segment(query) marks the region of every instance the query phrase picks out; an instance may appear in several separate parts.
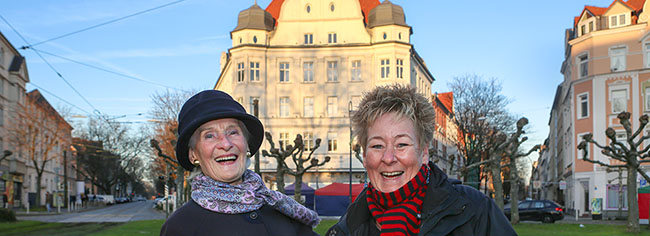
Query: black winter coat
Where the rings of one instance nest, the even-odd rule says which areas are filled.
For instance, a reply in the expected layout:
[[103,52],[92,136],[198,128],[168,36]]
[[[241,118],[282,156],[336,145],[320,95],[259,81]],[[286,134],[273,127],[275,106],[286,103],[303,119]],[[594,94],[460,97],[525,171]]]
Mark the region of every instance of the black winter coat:
[[265,236],[263,235],[275,236],[318,235],[313,232],[311,227],[294,220],[288,217],[269,206],[265,205],[256,211],[239,214],[226,214],[214,212],[203,208],[193,201],[189,201],[171,215],[161,228],[160,236],[165,236],[202,235],[217,236],[221,235],[228,236],[246,235],[255,236]]
[[[502,236],[517,235],[503,213],[493,201],[474,188],[460,184],[457,180],[450,181],[443,172],[430,162],[431,171],[430,178],[423,206],[421,217],[422,221],[419,234],[428,236],[441,235],[467,236],[472,235],[487,235]],[[368,204],[366,200],[366,190],[364,189],[337,224],[328,229],[327,236],[355,236],[380,235],[375,222],[368,209]]]

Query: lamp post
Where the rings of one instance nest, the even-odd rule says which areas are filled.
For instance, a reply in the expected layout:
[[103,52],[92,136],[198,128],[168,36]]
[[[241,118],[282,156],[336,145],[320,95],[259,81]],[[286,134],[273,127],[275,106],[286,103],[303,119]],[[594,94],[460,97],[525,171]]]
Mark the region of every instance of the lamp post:
[[349,101],[348,106],[349,127],[349,135],[350,133],[349,142],[349,193],[350,205],[352,202],[352,140],[353,136],[352,129],[351,117],[352,107],[352,101]]

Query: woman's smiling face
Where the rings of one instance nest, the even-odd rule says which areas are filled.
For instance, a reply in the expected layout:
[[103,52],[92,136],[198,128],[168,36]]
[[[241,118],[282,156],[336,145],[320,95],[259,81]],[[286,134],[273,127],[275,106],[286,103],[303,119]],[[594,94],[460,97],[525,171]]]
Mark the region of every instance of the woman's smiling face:
[[246,153],[248,145],[243,131],[238,120],[231,118],[224,118],[207,122],[200,126],[196,131],[198,136],[196,144],[194,148],[190,148],[189,158],[193,164],[195,160],[199,160],[200,166],[202,173],[215,180],[226,183],[234,184],[238,184],[242,182],[242,177],[247,165],[247,158]]
[[367,143],[365,149],[363,163],[372,184],[376,189],[382,192],[392,192],[402,187],[416,175],[421,167],[428,159],[428,152],[427,148],[420,148],[418,142],[417,135],[413,121],[399,116],[394,113],[388,113],[381,116],[373,123],[368,128]]

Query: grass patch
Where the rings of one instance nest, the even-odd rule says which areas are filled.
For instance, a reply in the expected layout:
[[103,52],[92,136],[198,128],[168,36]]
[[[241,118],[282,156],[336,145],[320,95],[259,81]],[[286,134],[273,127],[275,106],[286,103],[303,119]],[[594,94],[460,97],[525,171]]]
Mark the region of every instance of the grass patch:
[[326,234],[328,229],[338,222],[338,220],[321,220],[320,224],[316,227],[314,228],[314,232],[315,232],[320,235],[324,235]]
[[58,236],[56,235],[76,236],[87,235],[91,233],[101,231],[116,225],[120,223],[48,223],[33,221],[17,221],[19,222],[5,223],[0,224],[0,235],[19,235],[23,236],[34,235],[51,235]]
[[160,234],[160,230],[165,220],[147,220],[145,221],[136,221],[130,222],[120,225],[109,228],[97,233],[89,234],[91,236],[109,236],[136,235],[143,235],[141,236],[150,235],[155,236]]
[[647,226],[642,225],[640,234],[636,234],[626,233],[626,225],[615,225],[593,224],[587,224],[582,227],[578,224],[563,224],[559,223],[553,224],[531,224],[526,223],[515,225],[514,227],[517,233],[521,236],[537,236],[548,235],[552,232],[553,236],[608,236],[631,235],[650,235],[650,230],[647,229]]

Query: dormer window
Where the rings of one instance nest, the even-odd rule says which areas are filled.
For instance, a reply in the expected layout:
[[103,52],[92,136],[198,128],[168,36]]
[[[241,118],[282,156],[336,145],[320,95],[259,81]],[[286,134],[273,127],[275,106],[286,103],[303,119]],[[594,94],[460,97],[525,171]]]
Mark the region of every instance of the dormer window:
[[610,28],[614,28],[623,26],[628,25],[627,15],[626,13],[622,13],[624,14],[613,15],[609,17],[609,26]]
[[333,43],[337,43],[337,34],[335,33],[329,33],[328,36],[328,43],[333,44]]

